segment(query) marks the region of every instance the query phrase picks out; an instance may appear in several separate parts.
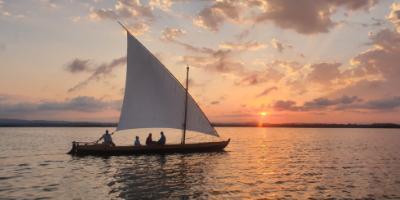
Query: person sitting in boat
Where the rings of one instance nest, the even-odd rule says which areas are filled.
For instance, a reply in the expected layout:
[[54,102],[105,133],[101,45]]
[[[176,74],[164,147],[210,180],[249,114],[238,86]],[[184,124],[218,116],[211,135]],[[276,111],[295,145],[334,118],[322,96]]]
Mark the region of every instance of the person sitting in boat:
[[161,145],[165,145],[166,141],[166,137],[165,137],[163,132],[161,130],[160,135],[161,135],[159,140],[158,140],[157,144]]
[[136,136],[135,143],[134,141],[134,146],[141,146],[139,138],[139,136]]
[[103,140],[104,140],[103,144],[109,145],[111,146],[115,146],[115,144],[113,142],[111,135],[110,135],[108,130],[106,130],[105,134],[103,136]]
[[153,143],[152,137],[152,133],[149,133],[148,137],[146,139],[146,145],[152,145]]

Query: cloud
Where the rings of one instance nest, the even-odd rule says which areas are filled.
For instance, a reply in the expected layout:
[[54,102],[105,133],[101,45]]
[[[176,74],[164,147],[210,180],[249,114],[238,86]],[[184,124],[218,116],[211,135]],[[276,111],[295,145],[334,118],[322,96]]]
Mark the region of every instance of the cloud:
[[239,1],[234,1],[225,0],[221,1],[216,1],[210,6],[206,7],[200,11],[193,21],[194,24],[198,26],[214,32],[219,30],[219,28],[223,23],[226,20],[237,21],[237,23],[240,19],[239,20],[240,14],[240,10],[238,9]]
[[11,4],[15,2],[11,1],[6,1],[0,0],[0,19],[3,16],[7,18],[22,19],[26,17],[24,14],[18,13],[20,11],[16,9],[12,9],[15,7]]
[[176,28],[172,28],[168,27],[163,30],[162,33],[161,39],[167,41],[175,41],[177,37],[178,37],[182,36],[186,34],[186,31],[182,29]]
[[303,0],[300,2],[293,3],[293,1],[281,0],[277,1],[269,1],[269,9],[256,17],[256,22],[271,21],[277,26],[284,29],[292,29],[299,33],[305,34],[320,33],[325,33],[335,26],[335,22],[332,21],[330,17],[331,13],[330,14],[329,6],[324,3],[308,1]]
[[48,7],[53,8],[57,8],[58,6],[55,2],[55,0],[40,0],[41,3]]
[[4,16],[8,17],[11,16],[11,13],[7,11],[3,11],[1,14]]
[[239,40],[243,40],[244,38],[248,37],[250,33],[250,29],[246,29],[244,30],[240,33],[236,35],[235,34],[235,38]]
[[317,98],[310,101],[306,101],[303,105],[299,106],[297,106],[295,101],[289,100],[279,100],[275,102],[272,106],[273,109],[277,111],[294,111],[298,112],[313,111],[319,111],[327,109],[334,109],[343,108],[343,106],[347,106],[361,101],[363,100],[356,96],[347,96],[345,95],[341,97],[333,99],[323,98]]
[[246,71],[248,72],[242,74],[241,79],[234,84],[239,85],[255,85],[267,82],[272,81],[278,82],[279,81],[286,76],[284,72],[290,71],[296,68],[298,68],[299,64],[300,63],[295,62],[276,60],[275,60],[270,63],[265,63],[264,70],[258,71]]
[[338,23],[334,21],[331,18],[339,6],[352,11],[362,9],[368,9],[378,2],[375,0],[362,0],[354,1],[338,0],[324,1],[302,0],[298,0],[294,4],[292,0],[269,0],[264,4],[258,4],[262,11],[262,12],[255,16],[255,22],[260,23],[260,22],[269,21],[273,23],[277,26],[284,29],[291,29],[299,33],[304,34],[326,33]]
[[353,57],[350,61],[351,65],[351,69],[343,72],[347,79],[358,79],[358,81],[354,81],[346,87],[334,92],[337,94],[345,94],[350,93],[369,97],[382,96],[399,96],[400,94],[398,87],[400,83],[400,68],[398,67],[400,62],[400,33],[398,28],[399,22],[399,4],[394,2],[391,6],[391,10],[387,18],[388,21],[392,22],[396,29],[396,31],[386,28],[374,33],[369,33],[371,47],[367,50]]
[[143,4],[138,0],[130,1],[132,0],[117,0],[114,6],[114,8],[102,9],[91,8],[90,10],[89,19],[94,20],[121,20],[127,23],[127,27],[133,35],[140,35],[148,31],[151,23],[153,23],[156,19],[153,13],[153,9],[156,7],[166,9],[171,5],[170,1],[164,0],[151,0],[147,5]]
[[[126,62],[126,56],[118,58],[117,58],[108,63],[104,63],[94,67],[92,71],[92,74],[86,79],[80,82],[74,86],[69,89],[68,92],[73,92],[82,89],[92,81],[94,80],[98,80],[110,74],[117,67],[124,65]],[[85,70],[87,69],[87,65],[82,65]],[[84,70],[78,71],[80,70],[76,71],[74,73],[81,72]],[[70,72],[72,72],[71,69]],[[73,60],[72,63],[74,62]]]
[[244,67],[242,63],[232,58],[232,51],[228,50],[211,50],[209,53],[207,49],[206,51],[200,49],[201,51],[200,53],[205,54],[203,55],[197,56],[199,55],[193,56],[183,56],[182,62],[189,64],[189,65],[203,69],[207,71],[217,72],[224,73],[241,73],[244,69]]
[[69,72],[74,73],[84,72],[91,71],[91,69],[89,65],[89,60],[84,60],[77,58],[75,59],[66,65],[65,69]]
[[296,87],[310,83],[316,83],[322,86],[331,86],[331,92],[336,95],[347,94],[355,94],[359,96],[371,98],[371,97],[385,95],[383,96],[399,95],[395,86],[400,84],[400,68],[397,66],[400,61],[400,33],[389,29],[384,29],[370,35],[370,43],[371,47],[365,51],[354,56],[350,61],[350,66],[343,66],[343,64],[336,62],[323,62],[305,65],[298,72],[298,76],[292,73],[287,83]]
[[233,58],[234,54],[233,50],[219,49],[214,50],[214,49],[203,47],[196,47],[192,45],[177,40],[173,40],[173,42],[196,54],[197,55],[187,55],[183,56],[180,62],[190,65],[194,67],[200,68],[207,71],[225,73],[230,73],[239,74],[243,72],[244,68],[243,63]]
[[241,51],[255,51],[266,48],[267,46],[264,44],[254,41],[249,41],[247,42],[235,42],[237,43],[231,42],[226,42],[219,45],[219,48],[224,49],[234,50]]
[[152,12],[152,10],[150,6],[141,4],[141,2],[139,1],[121,0],[117,0],[115,4],[114,8],[108,9],[92,9],[90,14],[90,18],[99,20],[105,19],[109,19],[113,20],[120,19],[140,18],[144,18],[151,21],[154,20],[154,16]]
[[382,99],[372,100],[365,103],[362,107],[369,109],[378,110],[392,110],[397,108],[400,107],[400,96],[396,96],[394,97],[384,98]]
[[258,0],[240,1],[223,0],[216,1],[202,9],[194,19],[193,23],[198,26],[214,32],[219,30],[226,20],[236,23],[245,23],[250,22],[254,24],[259,24],[268,21],[283,29],[291,29],[301,34],[308,34],[325,33],[329,31],[339,23],[334,21],[333,22],[332,17],[340,7],[348,11],[367,10],[376,4],[378,0],[359,0],[355,1],[339,0],[320,1],[308,0],[297,0],[295,3],[291,0]]
[[273,91],[278,89],[278,88],[274,86],[272,87],[267,88],[259,94],[256,96],[259,97],[266,96],[267,95]]
[[274,37],[271,41],[271,43],[272,47],[278,50],[278,52],[283,53],[284,50],[288,48],[290,49],[293,48],[292,45],[288,45],[284,44],[275,38]]
[[211,105],[215,105],[220,104],[220,101],[214,101],[210,102]]
[[359,103],[353,104],[343,105],[336,108],[337,110],[341,110],[362,111],[373,111],[392,112],[397,110],[397,108],[400,108],[400,96],[392,96],[388,97],[384,97],[379,99],[373,99],[360,103],[361,101],[357,102]]
[[400,55],[400,34],[391,30],[387,29],[383,29],[376,34],[371,34],[370,38],[372,42],[373,47],[364,52],[360,53],[352,59],[352,63],[357,67],[352,72],[358,76],[376,74],[380,74],[387,82],[396,83],[400,83],[398,78],[400,75],[400,69],[397,64],[400,63],[400,57],[397,55]]
[[360,9],[364,9],[366,10],[370,8],[379,2],[377,1],[379,0],[359,0],[355,1],[339,0],[332,0],[328,3],[330,3],[334,6],[342,6],[348,9],[348,10],[352,10],[352,11]]
[[391,11],[388,17],[387,17],[389,21],[393,23],[393,24],[396,28],[398,33],[400,33],[400,3],[393,3],[391,6]]
[[250,71],[246,73],[242,79],[238,82],[235,84],[242,85],[255,85],[271,81],[278,81],[285,76],[282,72],[276,69],[271,67],[268,67],[262,71]]
[[70,17],[70,20],[75,23],[76,23],[82,20],[82,17],[80,16],[72,16],[74,17]]
[[341,97],[335,99],[321,98],[317,98],[310,101],[305,102],[303,106],[302,105],[302,110],[317,110],[333,106],[339,106],[353,104],[353,103],[362,101],[359,97],[355,96],[347,96],[345,95]]
[[330,99],[328,98],[318,98],[305,102],[302,106],[297,106],[295,101],[287,100],[280,100],[275,102],[271,107],[276,111],[284,111],[301,112],[316,111],[332,110],[336,110],[361,111],[383,111],[385,112],[390,111],[394,111],[398,108],[400,108],[400,96],[385,97],[378,99],[373,99],[366,101],[356,96],[347,96],[345,95],[339,98]]
[[375,17],[371,17],[370,23],[367,23],[363,22],[365,23],[354,22],[350,22],[348,21],[343,23],[352,24],[361,25],[363,27],[378,27],[383,26],[386,22],[385,20],[376,18]]
[[273,38],[271,41],[271,45],[281,53],[282,53],[284,49],[283,44],[278,41],[277,39]]
[[130,33],[134,35],[141,35],[147,32],[149,29],[150,28],[148,24],[144,22],[135,22],[137,23],[129,24],[126,26]]
[[212,54],[216,52],[216,50],[210,48],[204,47],[198,47],[188,44],[187,43],[176,40],[174,41],[172,41],[179,45],[183,47],[189,51],[191,51],[195,53],[206,54]]
[[198,83],[200,82],[193,80],[195,79],[189,78],[189,87],[201,87],[205,85],[204,83]]
[[86,112],[97,112],[102,110],[110,106],[109,102],[104,102],[100,100],[93,97],[83,96],[80,96],[73,98],[64,102],[44,102],[36,105],[38,110],[45,111],[63,111],[68,110]]
[[341,66],[341,63],[315,63],[317,64],[313,64],[309,67],[313,70],[308,74],[308,80],[321,84],[326,85],[332,83],[332,81],[340,77],[340,72],[338,68]]
[[273,105],[274,106],[272,106],[275,111],[297,111],[300,109],[296,106],[296,102],[295,101],[287,100],[280,100],[276,101]]
[[374,98],[378,96],[387,96],[396,95],[397,91],[396,93],[397,87],[394,85],[388,84],[383,80],[368,80],[364,79],[366,80],[357,81],[347,86],[332,92],[331,94],[334,95],[346,94],[350,94],[358,96],[362,96],[364,98]]
[[361,52],[350,60],[350,66],[344,66],[342,71],[339,70],[339,63],[328,63],[321,65],[314,69],[308,76],[311,80],[322,84],[339,83],[335,85],[341,87],[336,90],[331,92],[332,95],[351,94],[363,97],[369,99],[379,96],[399,96],[398,84],[400,86],[400,70],[399,66],[400,60],[400,33],[390,29],[383,29],[375,33],[370,33],[369,37],[370,39],[369,45],[372,45],[365,51]]
[[47,101],[35,103],[25,102],[14,103],[0,102],[0,118],[10,118],[14,117],[21,118],[26,118],[32,115],[36,114],[55,113],[59,113],[61,114],[65,112],[71,111],[85,113],[91,113],[100,112],[109,109],[118,110],[121,104],[121,100],[107,101],[87,96],[79,96],[74,98],[59,102],[60,101]]
[[171,0],[150,0],[149,5],[150,7],[154,8],[158,8],[162,10],[167,11],[169,10],[173,3],[173,1]]

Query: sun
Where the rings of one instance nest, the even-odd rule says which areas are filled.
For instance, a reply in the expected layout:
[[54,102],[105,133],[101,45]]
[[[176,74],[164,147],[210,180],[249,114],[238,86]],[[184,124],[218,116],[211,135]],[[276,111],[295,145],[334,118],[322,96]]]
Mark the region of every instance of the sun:
[[261,117],[262,116],[266,116],[267,114],[267,112],[260,112]]

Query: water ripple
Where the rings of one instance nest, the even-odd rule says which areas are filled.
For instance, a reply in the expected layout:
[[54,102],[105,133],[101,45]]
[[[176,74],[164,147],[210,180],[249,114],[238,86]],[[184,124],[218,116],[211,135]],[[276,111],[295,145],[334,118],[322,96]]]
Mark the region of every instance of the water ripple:
[[[400,199],[400,158],[399,153],[400,134],[398,130],[384,129],[308,129],[262,128],[223,128],[217,129],[223,137],[231,138],[232,142],[224,153],[189,154],[185,155],[176,154],[161,156],[154,155],[146,156],[96,157],[72,157],[65,154],[69,149],[71,140],[93,140],[104,130],[97,128],[29,128],[21,129],[1,128],[0,133],[4,140],[0,140],[0,199],[154,199]],[[131,141],[133,135],[116,136],[117,141]]]

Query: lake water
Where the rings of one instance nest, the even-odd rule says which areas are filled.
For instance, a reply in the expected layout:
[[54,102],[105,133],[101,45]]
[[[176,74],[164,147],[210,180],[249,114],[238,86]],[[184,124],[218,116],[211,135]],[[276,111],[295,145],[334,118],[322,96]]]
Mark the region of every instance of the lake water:
[[[224,153],[186,154],[106,157],[73,157],[66,154],[73,140],[80,141],[94,141],[103,133],[104,128],[0,128],[0,199],[174,199],[400,199],[400,129],[316,129],[294,128],[216,128],[223,138],[231,138],[231,142]],[[134,134],[122,133],[113,136],[117,144],[133,142]],[[170,134],[166,131],[168,141],[179,141],[179,137]],[[140,133],[142,139],[146,133]],[[158,134],[154,134],[154,138],[158,138]]]

